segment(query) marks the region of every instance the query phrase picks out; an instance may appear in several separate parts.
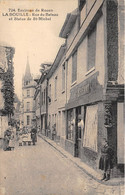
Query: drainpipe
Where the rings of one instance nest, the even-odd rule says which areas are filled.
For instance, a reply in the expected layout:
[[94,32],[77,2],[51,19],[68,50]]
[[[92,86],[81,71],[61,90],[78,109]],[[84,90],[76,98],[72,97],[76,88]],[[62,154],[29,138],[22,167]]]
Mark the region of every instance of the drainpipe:
[[68,70],[68,61],[66,59],[66,67],[65,65],[66,69],[66,105],[67,103],[67,82]]
[[[46,129],[48,125],[47,126],[48,122],[48,79],[46,79]],[[48,135],[48,128],[47,130],[47,137]]]
[[41,82],[40,84],[40,132],[41,130],[41,89],[42,91]]
[[[67,140],[68,137],[67,131],[68,129],[68,114],[66,109],[65,114],[65,122],[66,122],[65,126],[66,130],[65,128],[65,134]],[[66,105],[67,103],[67,83],[68,69],[68,60],[66,60],[66,67],[65,65],[66,69]]]

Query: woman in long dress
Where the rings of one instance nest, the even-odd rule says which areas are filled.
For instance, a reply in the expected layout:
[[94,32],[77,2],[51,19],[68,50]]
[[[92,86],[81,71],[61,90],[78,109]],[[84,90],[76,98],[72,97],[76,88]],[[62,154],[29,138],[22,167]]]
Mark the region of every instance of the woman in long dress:
[[15,140],[14,131],[11,131],[11,134],[9,144],[10,149],[14,149],[15,145]]
[[11,132],[8,128],[4,133],[4,141],[3,150],[5,151],[9,150],[9,143],[11,135]]
[[100,180],[104,180],[106,181],[110,179],[110,174],[111,170],[113,167],[114,152],[113,151],[111,147],[110,148],[106,139],[103,139],[103,145],[101,149],[101,155],[99,163],[99,169],[103,170],[104,171],[103,178]]

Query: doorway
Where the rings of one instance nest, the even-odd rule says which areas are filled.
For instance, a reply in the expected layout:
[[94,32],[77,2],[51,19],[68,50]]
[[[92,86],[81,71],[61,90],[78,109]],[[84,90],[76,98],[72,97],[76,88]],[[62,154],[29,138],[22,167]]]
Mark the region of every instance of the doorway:
[[81,107],[82,106],[76,108],[76,126],[75,130],[76,128],[75,141],[75,156],[80,158],[81,156],[81,130],[82,130],[80,125],[81,119],[82,121],[81,112]]

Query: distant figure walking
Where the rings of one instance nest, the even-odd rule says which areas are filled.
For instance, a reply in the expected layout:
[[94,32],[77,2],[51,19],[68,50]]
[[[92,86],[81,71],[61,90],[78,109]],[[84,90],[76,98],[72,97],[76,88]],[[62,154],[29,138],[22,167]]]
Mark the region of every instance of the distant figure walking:
[[35,126],[34,126],[31,131],[31,137],[33,144],[34,146],[36,141],[36,136],[37,130]]
[[10,150],[9,146],[9,142],[11,137],[11,132],[9,128],[4,132],[4,141],[3,150],[6,151]]
[[101,149],[101,155],[99,163],[99,169],[103,170],[104,172],[103,177],[104,178],[100,179],[106,181],[110,179],[110,176],[111,170],[113,167],[113,161],[114,153],[111,147],[110,148],[106,139],[103,139],[103,143],[102,143],[103,145]]
[[9,146],[10,150],[13,149],[14,151],[15,143],[15,138],[14,131],[12,129],[11,134],[9,142]]

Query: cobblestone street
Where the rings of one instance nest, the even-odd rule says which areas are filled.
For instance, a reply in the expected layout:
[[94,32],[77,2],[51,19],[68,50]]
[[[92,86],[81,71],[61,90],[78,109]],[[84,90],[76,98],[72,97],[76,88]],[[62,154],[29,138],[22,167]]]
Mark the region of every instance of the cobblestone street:
[[43,139],[39,138],[36,146],[23,146],[21,147],[17,146],[14,151],[6,151],[0,150],[0,171],[1,175],[0,180],[0,195],[92,195],[90,194],[96,195],[100,194],[111,195],[109,194],[118,195],[124,195],[123,187],[117,186],[107,186],[99,183],[87,175],[67,158],[66,158],[60,153],[47,143]]

